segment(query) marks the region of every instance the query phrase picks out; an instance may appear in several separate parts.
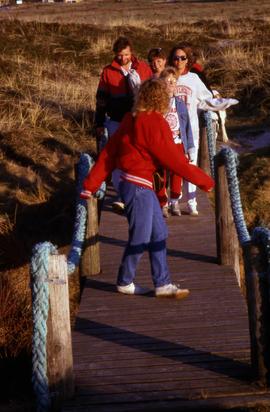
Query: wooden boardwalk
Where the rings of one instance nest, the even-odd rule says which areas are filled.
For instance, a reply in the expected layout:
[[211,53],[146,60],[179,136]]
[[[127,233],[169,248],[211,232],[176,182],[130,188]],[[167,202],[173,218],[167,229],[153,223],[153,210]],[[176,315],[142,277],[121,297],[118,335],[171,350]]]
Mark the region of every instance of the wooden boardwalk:
[[[199,193],[199,216],[194,218],[186,214],[169,219],[168,259],[173,281],[192,291],[190,297],[182,301],[156,298],[152,296],[125,296],[116,292],[115,284],[118,267],[127,237],[126,217],[112,213],[110,205],[110,192],[104,207],[100,230],[102,275],[87,280],[85,286],[73,336],[73,347],[76,393],[74,400],[65,403],[64,411],[118,412],[123,411],[182,411],[198,409],[219,409],[270,404],[270,394],[252,383],[251,376],[248,322],[246,305],[231,268],[217,265],[214,214],[206,195]],[[147,253],[141,261],[136,280],[140,284],[152,287]]]

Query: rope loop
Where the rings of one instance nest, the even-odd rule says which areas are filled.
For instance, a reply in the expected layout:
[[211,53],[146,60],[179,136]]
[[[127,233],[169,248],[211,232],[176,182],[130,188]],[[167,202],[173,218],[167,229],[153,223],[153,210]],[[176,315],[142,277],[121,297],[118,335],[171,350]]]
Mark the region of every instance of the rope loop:
[[[81,193],[83,182],[86,177],[93,166],[94,162],[93,158],[89,155],[83,152],[80,157],[79,161],[77,165],[77,196],[75,217],[73,233],[71,248],[67,258],[68,274],[73,273],[79,264],[82,252],[83,245],[85,237],[86,224],[87,220],[87,201],[79,198],[79,194]],[[95,196],[100,199],[104,198],[106,191],[106,184],[104,181],[101,186],[97,192]]]
[[89,155],[85,153],[81,153],[79,161],[76,167],[77,169],[76,183],[77,187],[76,187],[78,196],[81,192],[84,179],[86,178],[89,172],[95,163],[93,158]]
[[[243,245],[247,242],[250,241],[250,237],[245,221],[242,206],[239,187],[239,183],[237,175],[237,170],[238,160],[237,153],[230,148],[226,146],[221,149],[217,156],[223,158],[225,166],[227,178],[229,194],[230,194],[231,205],[233,217],[240,244]],[[217,158],[216,156],[216,162]]]
[[48,273],[49,255],[58,253],[56,247],[49,242],[44,242],[34,246],[30,267],[32,282],[32,307],[33,325],[32,348],[32,381],[37,400],[38,408],[38,412],[44,412],[49,410],[50,406],[50,398],[47,374],[47,356],[46,351],[47,329],[47,322],[49,306]]
[[214,157],[216,153],[216,142],[214,134],[212,117],[210,111],[205,111],[203,113],[206,125],[207,139],[208,147],[209,159],[211,175],[214,179]]
[[[78,196],[81,193],[82,189],[83,182],[94,165],[94,159],[90,155],[86,153],[82,153],[80,157],[79,161],[77,165],[77,192]],[[106,191],[106,183],[102,182],[101,186],[95,194],[95,195],[98,199],[102,199],[105,195]]]

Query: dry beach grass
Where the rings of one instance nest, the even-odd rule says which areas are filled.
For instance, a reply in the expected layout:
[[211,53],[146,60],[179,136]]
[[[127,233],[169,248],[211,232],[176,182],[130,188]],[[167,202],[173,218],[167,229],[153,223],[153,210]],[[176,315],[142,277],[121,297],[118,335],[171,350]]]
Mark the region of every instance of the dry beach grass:
[[[87,1],[76,4],[47,4],[36,3],[0,9],[0,156],[1,160],[0,187],[0,252],[2,273],[0,279],[0,342],[2,359],[19,357],[23,353],[30,354],[31,338],[31,307],[29,287],[29,261],[32,245],[39,241],[49,240],[58,245],[66,254],[71,238],[75,196],[74,179],[74,165],[81,151],[94,151],[95,147],[92,131],[93,111],[95,107],[95,93],[101,68],[111,60],[111,46],[116,37],[121,34],[129,36],[133,40],[138,57],[145,58],[150,47],[161,46],[167,50],[180,40],[189,40],[201,49],[201,60],[211,83],[217,87],[225,97],[237,97],[241,103],[228,111],[230,135],[235,138],[240,129],[266,127],[270,106],[270,1],[251,2],[242,1],[181,1],[177,2],[155,1]],[[244,154],[240,169],[242,189],[246,217],[250,226],[269,222],[269,150],[263,149],[258,153]],[[79,293],[76,273],[71,282],[71,300],[73,310]],[[13,388],[6,391],[7,399],[12,395]]]

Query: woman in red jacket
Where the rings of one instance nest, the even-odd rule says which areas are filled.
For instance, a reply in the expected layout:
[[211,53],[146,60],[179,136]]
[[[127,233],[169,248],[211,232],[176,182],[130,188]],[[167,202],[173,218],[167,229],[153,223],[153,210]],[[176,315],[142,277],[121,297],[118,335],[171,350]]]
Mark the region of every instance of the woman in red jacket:
[[157,197],[153,189],[153,173],[161,166],[172,171],[187,180],[192,182],[205,191],[210,191],[214,185],[213,180],[196,166],[189,163],[184,154],[179,154],[174,143],[171,130],[163,115],[168,110],[169,98],[165,82],[158,79],[151,79],[144,82],[139,90],[133,112],[126,114],[119,128],[109,141],[101,153],[97,162],[84,182],[84,189],[80,197],[87,198],[97,191],[103,180],[116,168],[121,169],[121,180],[119,186],[119,191],[125,206],[129,227],[129,237],[119,270],[117,282],[117,290],[122,293],[129,294],[143,294],[149,290],[134,284],[134,280],[138,263],[144,251],[148,250],[151,263],[152,278],[155,288],[155,294],[159,297],[174,297],[180,299],[188,296],[189,291],[172,284],[167,263],[166,248],[167,229]]

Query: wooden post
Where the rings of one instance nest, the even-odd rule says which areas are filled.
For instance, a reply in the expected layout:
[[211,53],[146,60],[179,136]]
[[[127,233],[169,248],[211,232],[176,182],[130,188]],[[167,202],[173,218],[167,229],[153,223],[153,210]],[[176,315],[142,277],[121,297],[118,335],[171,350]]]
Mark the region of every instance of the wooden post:
[[270,357],[269,349],[270,345],[270,327],[269,322],[270,316],[269,285],[266,277],[267,269],[267,262],[257,247],[247,243],[243,248],[246,287],[249,321],[251,349],[251,361],[255,376],[259,383],[264,386],[269,385]]
[[49,280],[49,315],[47,323],[47,370],[50,393],[52,397],[52,410],[59,410],[62,400],[72,397],[74,393],[73,366],[70,319],[67,263],[65,255],[52,255],[49,259],[48,282]]
[[92,197],[87,200],[87,223],[85,240],[84,249],[81,260],[80,267],[80,272],[82,276],[91,276],[95,275],[100,274],[100,254],[98,236],[98,219],[97,202],[97,198]]
[[209,152],[208,147],[207,135],[207,131],[206,127],[202,127],[200,130],[200,135],[199,154],[198,163],[199,167],[203,169],[208,175],[211,175],[210,168]]
[[241,286],[239,259],[239,243],[232,214],[230,198],[227,181],[226,173],[224,164],[220,162],[220,159],[217,159],[215,172],[216,176],[215,199],[216,225],[216,232],[217,252],[218,262],[223,265],[229,265],[234,268],[239,286]]

